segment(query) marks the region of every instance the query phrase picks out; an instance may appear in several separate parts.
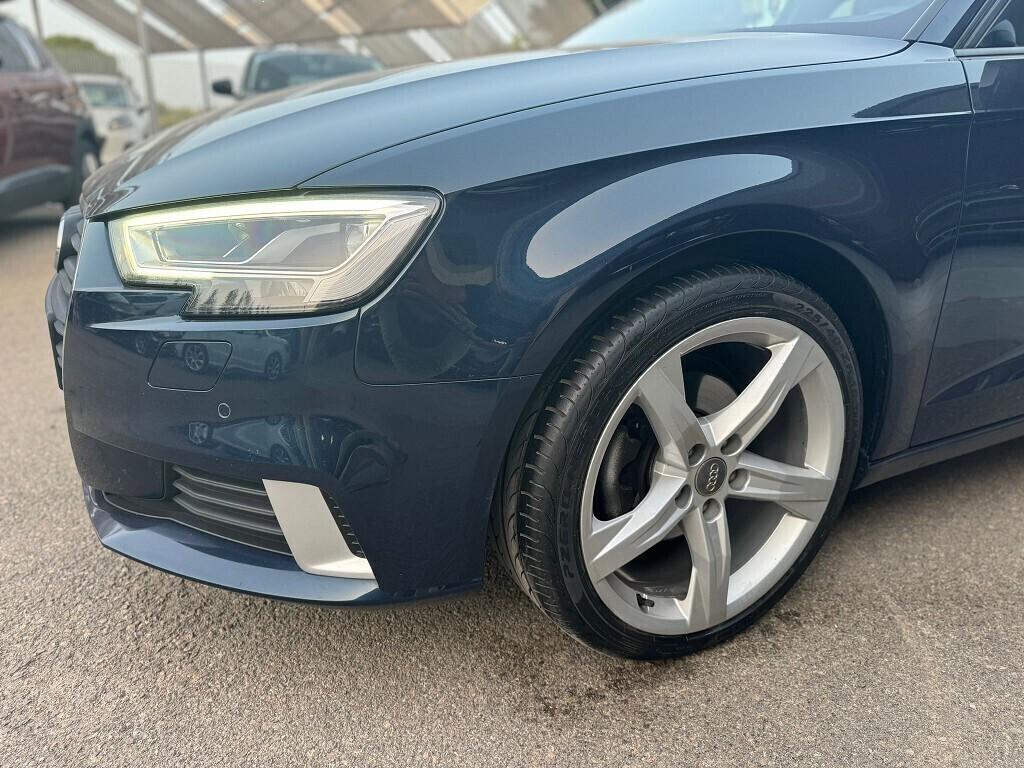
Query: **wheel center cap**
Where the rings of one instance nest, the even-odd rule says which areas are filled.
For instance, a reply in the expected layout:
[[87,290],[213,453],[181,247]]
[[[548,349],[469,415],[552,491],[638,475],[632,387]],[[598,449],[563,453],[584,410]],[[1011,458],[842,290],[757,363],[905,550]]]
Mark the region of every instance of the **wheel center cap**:
[[697,493],[703,496],[712,496],[720,490],[726,479],[727,465],[723,459],[715,457],[707,460],[701,465],[696,474],[694,481],[694,487]]

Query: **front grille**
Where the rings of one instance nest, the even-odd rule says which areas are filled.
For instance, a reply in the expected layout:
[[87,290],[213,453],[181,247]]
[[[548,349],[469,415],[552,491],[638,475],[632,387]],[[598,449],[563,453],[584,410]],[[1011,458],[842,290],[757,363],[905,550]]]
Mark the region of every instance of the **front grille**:
[[[169,499],[158,501],[122,497],[103,494],[112,506],[134,514],[172,520],[188,527],[240,543],[284,554],[292,554],[262,483],[228,478],[201,471],[177,467],[172,468],[170,483],[172,494]],[[363,551],[336,503],[325,495],[340,530],[353,554],[365,558]]]
[[57,274],[51,282],[46,294],[45,305],[59,386],[63,389],[64,339],[70,310],[71,300],[85,220],[77,208],[73,208],[66,213],[62,221],[56,259]]

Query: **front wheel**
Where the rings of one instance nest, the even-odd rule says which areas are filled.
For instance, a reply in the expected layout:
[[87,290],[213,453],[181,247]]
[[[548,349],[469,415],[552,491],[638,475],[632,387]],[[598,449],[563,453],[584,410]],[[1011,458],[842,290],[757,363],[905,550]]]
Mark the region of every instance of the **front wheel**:
[[740,632],[783,596],[814,557],[838,513],[852,481],[861,434],[862,412],[861,384],[852,346],[836,314],[810,289],[779,273],[747,265],[711,269],[672,281],[639,298],[575,350],[531,415],[524,419],[506,469],[502,508],[496,518],[499,549],[519,584],[544,611],[570,634],[598,649],[633,658],[666,658],[697,651]]

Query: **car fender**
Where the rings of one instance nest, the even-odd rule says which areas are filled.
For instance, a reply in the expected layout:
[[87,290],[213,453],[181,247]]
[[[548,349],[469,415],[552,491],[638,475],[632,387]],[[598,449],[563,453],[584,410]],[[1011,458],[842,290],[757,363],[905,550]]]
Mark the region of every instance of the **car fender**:
[[971,112],[965,73],[951,51],[933,45],[914,45],[898,55],[867,61],[790,69],[636,89],[535,110],[430,137],[356,161],[309,182],[310,187],[422,186],[439,190],[446,196],[446,212],[430,239],[388,291],[362,312],[356,369],[365,382],[385,384],[472,380],[548,372],[580,331],[614,304],[615,298],[658,275],[677,273],[700,263],[698,247],[718,239],[759,232],[787,233],[821,244],[856,268],[884,308],[892,356],[890,411],[910,416],[889,424],[877,450],[885,453],[905,447],[918,405],[905,393],[920,392],[958,228]]

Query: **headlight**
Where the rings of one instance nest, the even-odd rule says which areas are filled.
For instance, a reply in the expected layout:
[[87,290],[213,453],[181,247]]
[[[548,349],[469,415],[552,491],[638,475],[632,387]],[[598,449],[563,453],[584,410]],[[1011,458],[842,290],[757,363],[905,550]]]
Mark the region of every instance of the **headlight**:
[[128,129],[133,126],[133,119],[128,115],[122,114],[111,119],[108,125],[108,130],[114,131]]
[[362,299],[398,266],[440,208],[440,199],[430,194],[362,196],[316,196],[224,202],[130,215],[110,223],[111,242],[119,271],[127,285],[190,288],[194,293],[183,314],[199,316],[290,314],[343,308]]

